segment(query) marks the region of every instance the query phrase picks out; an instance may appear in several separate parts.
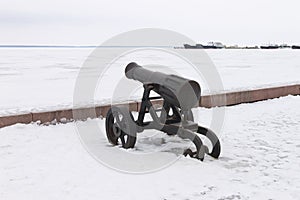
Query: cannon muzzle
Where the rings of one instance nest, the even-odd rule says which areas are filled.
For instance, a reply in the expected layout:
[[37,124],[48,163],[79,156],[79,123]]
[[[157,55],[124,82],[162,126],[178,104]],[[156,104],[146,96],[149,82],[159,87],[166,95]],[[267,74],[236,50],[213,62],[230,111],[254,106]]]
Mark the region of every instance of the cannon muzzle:
[[127,65],[125,70],[125,74],[127,78],[131,79],[136,80],[144,84],[153,84],[154,88],[153,90],[166,100],[170,104],[180,108],[183,110],[188,110],[196,106],[198,106],[200,98],[201,93],[201,89],[199,84],[195,81],[191,80],[175,75],[170,74],[170,75],[159,72],[146,69],[136,63],[132,62]]

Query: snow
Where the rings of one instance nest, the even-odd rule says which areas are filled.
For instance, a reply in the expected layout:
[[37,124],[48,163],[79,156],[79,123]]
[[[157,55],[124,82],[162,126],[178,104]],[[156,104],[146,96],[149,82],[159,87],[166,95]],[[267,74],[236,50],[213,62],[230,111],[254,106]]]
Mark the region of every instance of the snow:
[[[96,123],[104,132],[104,120],[96,119],[83,122],[42,126],[35,124],[26,125],[20,124],[0,129],[0,199],[69,199],[214,199],[299,199],[300,183],[299,167],[300,163],[300,101],[300,97],[290,96],[251,104],[244,104],[226,108],[226,117],[222,131],[218,133],[222,146],[222,152],[219,161],[206,156],[204,162],[180,156],[184,150],[190,146],[190,142],[174,137],[170,137],[151,130],[139,135],[136,148],[124,152],[145,156],[145,168],[155,167],[157,163],[163,160],[173,160],[177,161],[151,173],[138,174],[122,173],[97,162],[84,147],[77,132],[78,124],[83,126]],[[69,108],[73,107],[73,92],[78,72],[93,49],[81,48],[0,48],[0,116],[21,113]],[[239,90],[299,83],[300,61],[300,51],[292,50],[208,50],[207,53],[214,63],[221,76],[225,90]],[[133,61],[143,64],[156,64],[172,66],[172,70],[186,77],[197,78],[189,66],[177,57],[160,52],[144,51],[120,58],[106,73],[98,84],[94,100],[98,105],[107,103],[124,72],[124,68],[127,63]],[[105,135],[99,134],[97,147],[98,154],[105,153],[107,159],[120,157],[120,148],[109,146]],[[207,127],[211,126],[212,112],[220,108],[207,109],[199,108],[193,111],[197,122]],[[205,95],[210,93],[204,80],[199,80]],[[88,71],[85,78],[94,77],[94,71]],[[146,157],[156,151],[155,159]],[[175,51],[195,51],[179,49]],[[160,66],[159,69],[169,70]]]
[[[287,97],[249,104],[243,104],[226,108],[226,117],[223,129],[218,135],[221,139],[222,151],[220,159],[216,160],[206,156],[204,162],[189,158],[182,157],[170,166],[156,172],[138,175],[118,172],[97,162],[82,146],[76,130],[76,123],[61,124],[45,126],[34,124],[26,125],[20,124],[0,129],[0,199],[10,200],[21,199],[97,199],[228,199],[299,199],[300,181],[299,169],[300,161],[300,111],[300,96],[289,96]],[[161,134],[152,134],[152,138],[138,137],[137,148],[131,151],[145,153],[155,150],[159,152],[157,159],[164,157],[174,157],[178,153],[178,147],[182,150],[187,147],[187,143],[174,137],[168,137]],[[212,109],[199,108],[193,111],[199,124],[209,126],[209,116]],[[104,135],[101,139],[104,149],[115,153],[112,149],[119,148],[109,146]],[[85,124],[96,122],[104,129],[104,120],[95,119],[80,123]],[[161,142],[162,138],[174,144],[169,146]],[[173,149],[176,142],[177,149]],[[164,146],[164,152],[160,151]],[[156,160],[149,160],[150,163]]]
[[[80,69],[89,55],[95,50],[91,48],[0,48],[0,89],[1,93],[0,104],[0,116],[22,113],[69,108],[73,108],[73,93],[77,76]],[[300,61],[300,51],[293,50],[208,50],[207,53],[216,66],[223,81],[225,90],[237,90],[261,87],[299,83]],[[173,70],[179,73],[183,76],[191,78],[195,78],[195,73],[188,68],[187,64],[175,56],[156,51],[145,51],[131,54],[123,57],[119,59],[98,84],[103,88],[97,89],[93,101],[98,104],[104,104],[108,102],[111,97],[112,93],[111,89],[115,87],[122,76],[124,76],[124,67],[130,62],[135,61],[142,64],[158,64],[167,66],[171,66]],[[210,93],[204,80],[197,80],[201,84],[204,94]],[[94,75],[93,70],[85,75],[88,78]],[[176,49],[175,51],[196,51],[194,50]]]

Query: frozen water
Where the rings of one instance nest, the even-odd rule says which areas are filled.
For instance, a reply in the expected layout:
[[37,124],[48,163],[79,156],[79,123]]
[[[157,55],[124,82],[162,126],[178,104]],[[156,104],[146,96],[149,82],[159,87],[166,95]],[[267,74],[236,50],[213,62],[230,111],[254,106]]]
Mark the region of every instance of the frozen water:
[[[72,108],[74,85],[79,71],[85,60],[93,50],[92,48],[0,48],[0,89],[1,93],[0,104],[0,115],[6,115],[24,112],[50,110],[61,108]],[[225,90],[242,89],[269,86],[299,82],[300,62],[300,51],[294,50],[208,50],[207,53],[215,64],[222,78]],[[194,74],[184,62],[176,57],[155,51],[147,51],[134,53],[119,59],[117,63],[109,70],[100,82],[101,88],[95,91],[95,102],[100,104],[106,102],[110,99],[115,86],[118,81],[124,74],[124,69],[127,63],[134,61],[143,64],[156,64],[170,66],[181,75],[193,78]],[[209,93],[205,84],[200,80],[196,80],[200,82],[204,93]],[[179,49],[175,51],[196,51],[190,50]],[[92,70],[86,76],[93,76]]]

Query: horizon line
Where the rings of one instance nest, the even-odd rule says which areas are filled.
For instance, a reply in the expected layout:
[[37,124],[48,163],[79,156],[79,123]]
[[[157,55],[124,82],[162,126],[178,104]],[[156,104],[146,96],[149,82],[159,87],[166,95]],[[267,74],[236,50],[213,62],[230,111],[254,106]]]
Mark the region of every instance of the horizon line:
[[[39,45],[31,44],[5,44],[1,45],[0,43],[0,48],[100,48],[98,47],[106,48],[115,47],[119,48],[134,47],[160,47],[169,48],[184,47],[184,44],[181,45],[183,46],[173,46],[155,45],[152,46],[148,45],[144,45],[146,46],[140,45],[142,46],[136,45],[112,45],[108,46],[94,45],[55,45],[43,44]],[[266,44],[260,45],[246,45],[241,46],[237,44],[235,45],[229,45],[223,44],[225,48],[226,47],[254,47],[267,46]],[[290,47],[294,46],[298,46],[299,45],[291,44],[283,44],[277,46],[286,45]],[[267,44],[270,45],[272,44]]]
[[23,48],[89,48],[106,47],[140,47],[168,47],[170,48],[174,46],[158,46],[160,45],[154,46],[139,46],[121,45],[112,45],[108,46],[94,45],[27,45],[19,44],[21,45],[16,44],[12,45],[1,45],[0,43],[0,48],[12,48],[16,47]]

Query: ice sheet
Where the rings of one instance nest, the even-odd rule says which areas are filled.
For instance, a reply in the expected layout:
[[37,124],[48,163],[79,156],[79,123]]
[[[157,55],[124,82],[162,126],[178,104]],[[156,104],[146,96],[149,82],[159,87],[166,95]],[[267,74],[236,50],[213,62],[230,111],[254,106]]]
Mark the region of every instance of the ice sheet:
[[[40,111],[70,108],[73,106],[73,95],[76,79],[79,71],[86,59],[94,49],[90,48],[0,48],[0,89],[1,93],[0,104],[0,116],[6,115],[15,114],[33,111]],[[288,84],[295,83],[299,83],[300,65],[300,51],[294,50],[207,50],[208,55],[214,63],[223,81],[225,90],[237,90]],[[105,75],[101,81],[99,81],[95,96],[90,102],[83,102],[82,106],[91,103],[104,104],[109,102],[116,85],[121,77],[124,76],[124,69],[127,63],[134,61],[143,64],[156,64],[168,66],[181,75],[190,78],[198,78],[187,64],[177,57],[156,51],[146,51],[134,53],[119,59],[115,64]],[[207,90],[207,86],[203,80],[198,80],[201,85],[203,93],[206,94],[212,92]],[[86,74],[86,78],[95,75],[92,71]],[[193,50],[177,49],[176,51],[199,51]],[[135,96],[140,99],[140,94]]]

